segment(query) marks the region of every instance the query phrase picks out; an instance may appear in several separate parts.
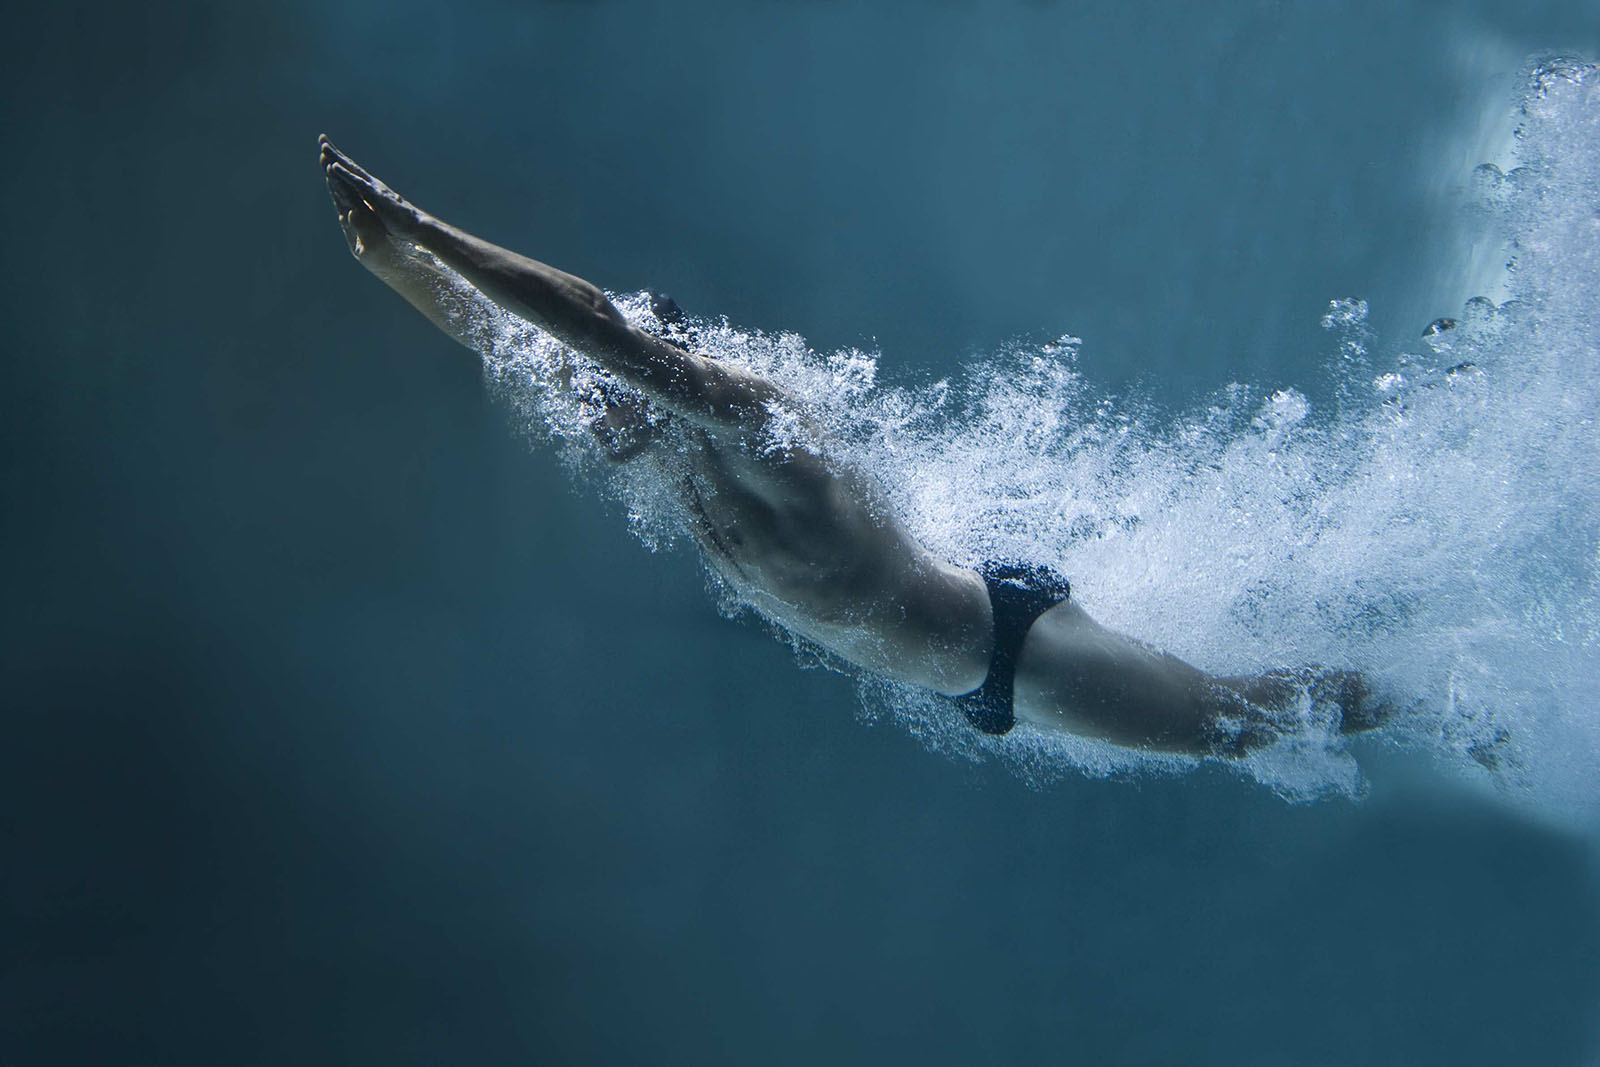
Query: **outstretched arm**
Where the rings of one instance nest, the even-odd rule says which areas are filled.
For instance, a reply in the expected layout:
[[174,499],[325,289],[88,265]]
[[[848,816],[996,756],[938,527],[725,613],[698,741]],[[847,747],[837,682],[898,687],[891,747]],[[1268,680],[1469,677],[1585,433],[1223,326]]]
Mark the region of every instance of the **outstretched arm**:
[[[427,251],[489,301],[546,331],[571,348],[586,354],[668,411],[706,427],[756,432],[764,425],[773,404],[784,398],[777,386],[748,372],[690,353],[630,326],[599,288],[586,281],[473,236],[416,208],[333,146],[325,137],[320,139],[321,158],[343,221],[358,258],[364,246],[414,245]],[[458,303],[471,297],[438,291],[450,278],[402,273],[384,278],[444,331],[471,345],[460,324],[470,319]]]

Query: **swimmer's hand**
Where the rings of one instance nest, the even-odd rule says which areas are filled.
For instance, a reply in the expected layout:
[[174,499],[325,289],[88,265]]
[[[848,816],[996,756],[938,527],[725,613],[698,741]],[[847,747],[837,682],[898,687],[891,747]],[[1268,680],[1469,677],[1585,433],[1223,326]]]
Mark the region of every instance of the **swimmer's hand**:
[[323,135],[319,137],[319,158],[343,229],[352,254],[370,268],[380,269],[402,254],[394,246],[391,236],[412,242],[432,220],[338,149]]

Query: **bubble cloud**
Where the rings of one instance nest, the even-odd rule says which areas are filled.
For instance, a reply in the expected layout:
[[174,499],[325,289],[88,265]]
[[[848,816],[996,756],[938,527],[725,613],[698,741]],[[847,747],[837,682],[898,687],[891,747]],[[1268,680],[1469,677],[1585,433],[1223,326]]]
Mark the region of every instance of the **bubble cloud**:
[[[615,297],[620,309],[641,327],[693,338],[696,350],[767,374],[810,403],[826,433],[817,448],[875,477],[902,518],[931,549],[960,564],[1005,557],[1048,563],[1071,577],[1075,596],[1101,621],[1221,675],[1310,663],[1360,668],[1403,714],[1376,744],[1404,743],[1548,810],[1600,811],[1600,461],[1600,74],[1587,63],[1550,59],[1529,68],[1510,171],[1487,164],[1470,178],[1513,252],[1497,303],[1482,298],[1452,310],[1400,351],[1368,335],[1366,298],[1331,294],[1325,317],[1339,398],[1321,411],[1299,392],[1227,383],[1177,416],[1153,416],[1138,397],[1113,399],[1077,371],[1078,337],[998,352],[956,378],[904,389],[880,386],[872,352],[816,353],[799,335],[762,333],[719,321],[657,322],[647,293]],[[599,391],[618,387],[598,368],[485,305],[483,348],[490,381],[531,431],[559,442],[579,476],[608,483],[649,545],[677,536],[677,505],[658,466],[601,463],[590,440]],[[939,699],[865,681],[867,715],[899,721],[936,749],[1012,759],[1026,775],[1182,772],[1193,763],[1019,729],[1002,740],[975,735]],[[1291,799],[1360,792],[1361,776],[1349,745],[1328,725],[1308,721],[1306,730],[1240,764],[1243,770]],[[572,391],[545,384],[570,360]]]

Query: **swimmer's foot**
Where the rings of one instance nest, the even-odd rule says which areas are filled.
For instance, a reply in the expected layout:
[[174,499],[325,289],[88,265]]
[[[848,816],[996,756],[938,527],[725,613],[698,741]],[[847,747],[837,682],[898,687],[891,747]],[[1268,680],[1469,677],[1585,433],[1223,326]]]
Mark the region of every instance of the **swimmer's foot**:
[[1346,734],[1365,732],[1379,728],[1394,716],[1394,709],[1375,695],[1363,675],[1356,671],[1313,667],[1271,670],[1261,675],[1219,679],[1221,684],[1241,696],[1251,704],[1275,713],[1289,712],[1304,696],[1314,706],[1334,706],[1340,713],[1340,732]]
[[1396,708],[1376,695],[1363,675],[1358,672],[1343,670],[1318,671],[1320,678],[1312,685],[1311,692],[1313,701],[1328,701],[1339,707],[1341,714],[1341,733],[1348,734],[1368,732],[1378,729],[1395,717]]
[[1511,745],[1512,737],[1507,729],[1497,728],[1489,735],[1479,739],[1467,746],[1466,751],[1468,756],[1491,773],[1498,773],[1510,765],[1515,766],[1515,759]]

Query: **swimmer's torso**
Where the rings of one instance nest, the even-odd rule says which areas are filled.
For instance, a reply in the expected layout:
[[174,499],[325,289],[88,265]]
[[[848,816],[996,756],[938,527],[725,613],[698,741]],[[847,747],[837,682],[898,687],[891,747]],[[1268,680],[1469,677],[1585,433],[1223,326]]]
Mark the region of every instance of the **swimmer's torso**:
[[676,482],[689,518],[688,526],[716,571],[759,610],[808,639],[890,678],[954,693],[977,687],[987,671],[990,620],[987,592],[975,573],[939,561],[917,543],[891,513],[865,478],[851,471],[832,472],[821,458],[802,448],[787,448],[779,462],[749,435],[689,431]]

